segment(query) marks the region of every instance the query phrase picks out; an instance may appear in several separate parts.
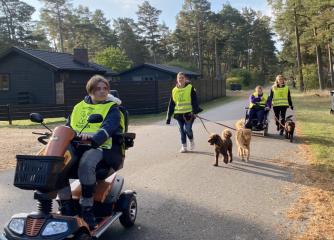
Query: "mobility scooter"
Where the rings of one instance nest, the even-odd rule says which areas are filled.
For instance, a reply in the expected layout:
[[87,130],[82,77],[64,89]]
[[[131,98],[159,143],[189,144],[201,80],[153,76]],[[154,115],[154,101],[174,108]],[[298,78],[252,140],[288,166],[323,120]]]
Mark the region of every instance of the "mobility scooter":
[[249,107],[245,107],[246,111],[245,116],[246,129],[247,128],[251,129],[253,133],[263,135],[261,136],[266,136],[268,135],[268,131],[269,123],[268,118],[269,110],[265,110],[263,121],[261,124],[258,124],[258,120],[257,118],[249,119]]
[[[38,140],[46,146],[36,155],[17,155],[17,162],[14,180],[14,185],[21,189],[30,190],[34,190],[34,198],[37,202],[37,211],[30,213],[20,213],[13,216],[5,226],[4,233],[0,235],[0,240],[33,240],[48,239],[52,240],[69,239],[86,240],[99,238],[107,229],[108,227],[118,219],[123,226],[127,228],[133,226],[136,220],[137,210],[136,192],[131,190],[122,191],[124,179],[111,169],[103,166],[95,171],[98,179],[96,189],[94,195],[94,214],[98,225],[95,229],[91,230],[86,222],[77,214],[80,207],[79,200],[81,193],[81,189],[79,181],[75,180],[71,183],[72,197],[75,204],[76,216],[66,216],[61,214],[61,212],[53,211],[53,201],[57,196],[57,192],[64,187],[64,183],[70,179],[75,178],[75,173],[73,176],[73,170],[80,160],[75,154],[75,148],[79,145],[89,145],[89,141],[83,142],[69,126],[58,126],[52,131],[44,124],[42,115],[36,113],[32,113],[29,118],[34,122],[40,123],[51,131],[44,133],[34,133],[39,135]],[[121,112],[125,118],[125,131],[115,137],[119,144],[123,144],[125,149],[132,146],[136,134],[127,132],[127,114]],[[101,115],[97,114],[91,114],[88,119],[86,126],[90,123],[99,123],[103,120]]]

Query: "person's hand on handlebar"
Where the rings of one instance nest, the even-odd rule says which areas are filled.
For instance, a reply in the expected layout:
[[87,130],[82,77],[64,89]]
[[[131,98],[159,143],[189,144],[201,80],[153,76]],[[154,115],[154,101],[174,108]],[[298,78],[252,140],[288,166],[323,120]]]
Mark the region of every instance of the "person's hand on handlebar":
[[82,141],[86,141],[91,139],[91,136],[87,134],[83,133],[82,133],[77,137],[80,137]]

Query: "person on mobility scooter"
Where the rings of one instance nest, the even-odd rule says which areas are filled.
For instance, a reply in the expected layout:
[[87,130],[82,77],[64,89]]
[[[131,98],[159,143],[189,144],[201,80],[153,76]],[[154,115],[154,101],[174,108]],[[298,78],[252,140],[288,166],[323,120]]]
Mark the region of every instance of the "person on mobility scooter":
[[267,116],[270,109],[270,102],[268,98],[268,95],[263,92],[263,87],[259,85],[255,88],[255,92],[249,97],[249,107],[247,108],[246,115],[245,127],[251,129],[255,131],[259,131],[266,130],[268,127]]
[[[119,99],[109,94],[110,89],[108,81],[103,76],[95,75],[87,82],[86,88],[88,95],[79,103],[75,106],[68,120],[68,125],[77,132],[83,141],[90,139],[92,148],[79,147],[76,153],[80,160],[77,171],[77,175],[81,185],[81,195],[80,199],[81,211],[81,215],[92,230],[97,226],[93,212],[93,202],[94,204],[93,194],[95,190],[97,178],[102,176],[96,176],[96,169],[109,168],[115,171],[122,167],[124,155],[120,144],[113,142],[111,137],[116,135],[116,133],[124,131],[124,121],[121,121],[121,116],[117,105],[121,103]],[[60,204],[60,210],[63,215],[75,215],[73,202],[71,192],[70,183],[58,192],[58,196]],[[88,116],[93,113],[102,115],[103,119],[102,124],[90,124],[81,132],[86,123]]]
[[[44,124],[42,115],[35,113],[30,114],[31,121],[42,124],[52,133],[33,133],[39,135],[38,141],[46,146],[40,150],[37,155],[16,155],[17,161],[13,185],[21,189],[34,191],[34,199],[37,200],[38,211],[29,213],[16,213],[5,226],[4,233],[0,235],[0,240],[27,240],[32,239],[39,240],[44,239],[55,240],[68,239],[87,240],[99,238],[108,228],[112,224],[118,219],[124,227],[131,227],[135,223],[137,212],[136,192],[131,190],[122,191],[124,178],[118,175],[116,171],[122,168],[126,149],[133,146],[134,133],[127,133],[128,119],[127,111],[119,105],[121,101],[109,94],[109,83],[101,76],[93,76],[88,82],[86,87],[89,96],[75,106],[66,126],[57,126],[53,131]],[[57,197],[58,193],[59,212],[53,212],[53,200]],[[80,179],[75,181],[70,184],[68,179]]]

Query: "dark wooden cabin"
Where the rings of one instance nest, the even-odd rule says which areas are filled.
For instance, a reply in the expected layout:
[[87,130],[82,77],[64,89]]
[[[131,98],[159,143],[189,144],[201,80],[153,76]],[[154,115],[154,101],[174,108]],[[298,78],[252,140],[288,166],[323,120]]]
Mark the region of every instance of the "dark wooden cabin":
[[13,47],[0,56],[0,105],[8,104],[15,105],[39,105],[52,105],[57,104],[72,105],[80,101],[86,93],[85,86],[88,79],[92,76],[96,74],[104,75],[106,78],[110,78],[112,74],[111,70],[96,64],[88,61],[87,49],[74,49],[74,54],[62,53]]
[[156,64],[145,63],[115,75],[111,82],[111,88],[118,90],[119,94],[124,106],[132,113],[139,114],[166,112],[172,89],[175,86],[177,73],[183,72],[196,88],[199,83],[200,74],[178,67]]

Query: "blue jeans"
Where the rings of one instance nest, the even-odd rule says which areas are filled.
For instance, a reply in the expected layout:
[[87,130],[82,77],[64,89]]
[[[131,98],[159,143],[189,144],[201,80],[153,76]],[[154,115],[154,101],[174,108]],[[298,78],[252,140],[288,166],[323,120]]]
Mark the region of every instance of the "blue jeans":
[[177,119],[178,124],[179,126],[179,130],[181,137],[181,143],[186,145],[187,137],[191,140],[193,139],[193,132],[192,130],[193,120],[189,122],[187,122],[183,119]]

